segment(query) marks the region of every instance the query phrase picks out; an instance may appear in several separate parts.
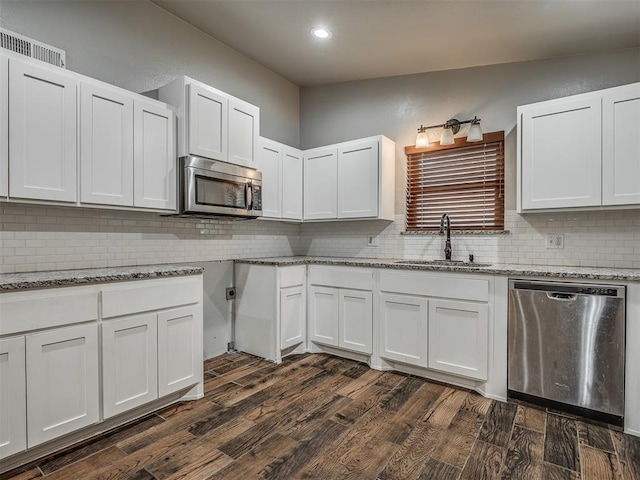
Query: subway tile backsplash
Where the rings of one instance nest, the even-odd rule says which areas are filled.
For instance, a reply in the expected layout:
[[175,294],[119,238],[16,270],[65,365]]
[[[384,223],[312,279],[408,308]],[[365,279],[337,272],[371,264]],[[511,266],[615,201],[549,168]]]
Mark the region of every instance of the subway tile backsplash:
[[[185,219],[159,216],[153,213],[82,208],[8,204],[4,203],[0,207],[2,213],[0,236],[1,273],[149,264],[198,262],[246,257],[304,255],[373,258],[433,259],[443,257],[444,239],[436,235],[404,235],[404,216],[399,214],[394,222],[378,221],[328,222],[299,225],[265,220],[246,221]],[[505,221],[508,233],[499,235],[453,235],[453,259],[466,260],[471,253],[477,262],[640,268],[640,209],[603,212],[586,212],[518,215],[515,211],[507,211]],[[551,233],[564,233],[564,249],[545,249],[545,236]],[[375,247],[366,245],[370,236],[377,236],[379,245]]]

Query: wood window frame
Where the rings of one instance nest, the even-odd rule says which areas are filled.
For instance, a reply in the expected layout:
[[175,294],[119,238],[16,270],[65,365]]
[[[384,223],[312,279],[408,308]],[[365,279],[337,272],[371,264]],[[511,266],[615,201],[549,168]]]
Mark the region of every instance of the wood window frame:
[[[464,138],[457,138],[453,145],[441,145],[437,143],[424,148],[409,146],[405,147],[405,154],[407,158],[406,181],[406,218],[405,231],[410,232],[432,232],[439,229],[440,216],[446,212],[451,216],[451,230],[477,231],[488,232],[504,230],[504,131],[484,134],[481,142],[469,142]],[[438,175],[441,179],[425,178],[427,174]],[[439,164],[431,166],[424,165],[430,159]],[[458,166],[462,168],[457,172],[451,169]],[[480,163],[483,154],[487,160]]]

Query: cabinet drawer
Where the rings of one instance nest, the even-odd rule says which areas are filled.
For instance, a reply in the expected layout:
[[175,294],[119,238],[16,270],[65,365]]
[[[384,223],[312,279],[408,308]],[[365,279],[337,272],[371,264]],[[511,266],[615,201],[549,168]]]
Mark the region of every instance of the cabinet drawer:
[[202,276],[194,276],[185,278],[173,279],[166,279],[125,283],[112,288],[104,288],[102,292],[102,318],[108,318],[147,311],[163,309],[183,305],[198,303],[202,297]]
[[352,289],[371,291],[373,284],[373,271],[368,269],[363,269],[350,267],[346,268],[339,267],[309,266],[309,274],[310,284]]
[[293,266],[289,267],[278,268],[279,282],[280,288],[284,288],[303,285],[305,284],[306,270],[306,266]]
[[404,272],[402,273],[381,271],[380,276],[380,291],[432,297],[438,297],[486,302],[489,300],[489,280],[485,278],[470,278],[458,275],[454,276],[446,274],[426,272]]
[[19,332],[30,331],[97,320],[98,316],[98,291],[86,291],[78,292],[78,287],[3,294],[0,297],[0,335],[6,335]]

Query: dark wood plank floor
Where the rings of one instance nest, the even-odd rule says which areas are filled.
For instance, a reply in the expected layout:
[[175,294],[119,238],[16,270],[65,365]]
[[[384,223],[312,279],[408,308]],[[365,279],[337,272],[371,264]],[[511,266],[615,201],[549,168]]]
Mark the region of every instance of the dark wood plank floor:
[[640,480],[640,439],[573,417],[510,403],[494,402],[477,394],[408,375],[370,370],[366,365],[325,355],[291,356],[278,366],[251,356],[226,354],[205,362],[205,399],[175,405],[101,436],[1,476],[0,480],[55,479],[196,479],[244,480],[253,479],[455,480],[512,479],[557,480]]

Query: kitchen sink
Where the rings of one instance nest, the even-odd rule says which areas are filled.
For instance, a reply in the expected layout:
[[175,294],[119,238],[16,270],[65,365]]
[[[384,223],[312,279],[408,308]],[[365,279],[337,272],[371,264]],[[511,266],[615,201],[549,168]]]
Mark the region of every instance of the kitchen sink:
[[455,266],[480,267],[488,267],[492,265],[489,263],[480,263],[460,261],[450,260],[401,260],[394,263],[404,265],[414,265]]

